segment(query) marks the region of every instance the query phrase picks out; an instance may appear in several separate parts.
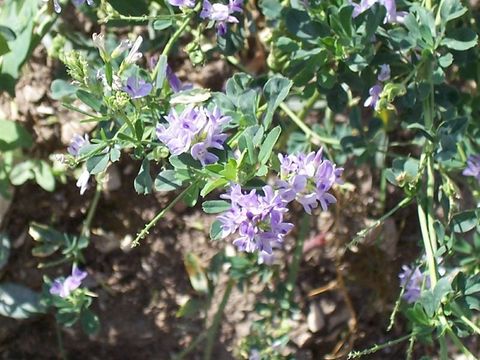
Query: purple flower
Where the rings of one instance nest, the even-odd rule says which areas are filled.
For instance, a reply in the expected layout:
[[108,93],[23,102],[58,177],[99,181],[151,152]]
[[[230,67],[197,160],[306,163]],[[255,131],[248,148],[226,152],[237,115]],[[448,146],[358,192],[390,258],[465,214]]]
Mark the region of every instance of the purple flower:
[[169,4],[173,6],[182,7],[193,8],[195,5],[195,1],[193,0],[168,0]]
[[74,290],[80,287],[82,280],[86,278],[87,272],[80,270],[75,264],[72,269],[71,275],[64,279],[60,278],[55,279],[51,286],[49,290],[50,294],[59,296],[63,298],[67,298]]
[[328,192],[335,183],[341,183],[341,176],[343,172],[343,168],[338,168],[331,161],[323,159],[321,148],[318,152],[312,152],[306,155],[302,153],[297,155],[278,155],[281,164],[280,173],[280,179],[277,184],[281,190],[281,195],[284,201],[289,202],[296,200],[303,206],[305,211],[309,214],[320,204],[323,210],[327,210],[328,205],[336,202],[335,197]]
[[467,176],[471,176],[475,177],[479,182],[480,180],[480,155],[472,155],[468,157],[467,162],[467,166],[462,173],[463,175]]
[[77,135],[74,135],[70,142],[70,144],[67,150],[72,156],[77,157],[79,154],[79,152],[83,146],[90,144],[88,134],[85,134],[83,138],[81,135],[75,134]]
[[430,281],[429,277],[425,275],[421,272],[419,267],[414,268],[404,265],[402,267],[402,271],[399,276],[401,286],[405,288],[405,293],[404,291],[403,297],[408,303],[412,303],[417,301],[421,297],[422,288],[430,288]]
[[407,12],[397,12],[396,8],[396,4],[395,0],[361,0],[360,3],[355,3],[351,0],[349,0],[354,9],[354,10],[352,15],[354,19],[356,17],[365,11],[369,9],[376,3],[383,5],[386,9],[386,15],[383,23],[402,23]]
[[180,80],[173,71],[169,65],[167,65],[166,70],[166,76],[168,80],[170,86],[172,90],[176,93],[185,90],[191,89],[192,85],[191,84],[187,84],[183,85]]
[[134,76],[130,76],[127,80],[127,83],[125,87],[123,87],[123,91],[129,94],[132,99],[136,99],[141,98],[147,96],[151,92],[153,88],[152,84],[146,82],[142,79]]
[[158,139],[165,144],[173,155],[179,155],[190,151],[193,158],[199,160],[204,166],[218,161],[218,157],[207,150],[213,148],[223,150],[223,144],[228,135],[222,133],[222,127],[230,121],[230,117],[222,115],[219,109],[216,107],[210,112],[207,108],[199,107],[187,106],[179,116],[173,108],[167,117],[168,127],[163,124],[158,125],[156,131]]
[[[94,4],[93,0],[72,0],[75,6],[79,6],[85,3],[86,1],[89,6],[93,6]],[[53,0],[54,11],[57,13],[60,13],[61,11],[61,7],[58,0]],[[49,2],[49,0],[42,0],[45,2]]]
[[387,81],[390,79],[391,73],[390,69],[390,65],[386,64],[384,64],[380,66],[380,71],[377,77],[378,81],[383,82]]
[[233,242],[239,251],[252,252],[259,251],[260,255],[264,253],[272,255],[272,248],[279,246],[283,243],[284,236],[293,228],[293,224],[284,222],[283,219],[283,214],[287,212],[286,203],[282,198],[279,191],[275,191],[269,186],[263,186],[263,195],[259,194],[254,190],[244,193],[238,184],[233,184],[228,193],[221,196],[222,198],[230,200],[232,208],[218,217],[221,224],[223,239],[231,234],[237,233],[238,237]]
[[87,189],[88,188],[88,184],[90,177],[90,173],[85,169],[80,176],[76,183],[76,186],[80,188],[80,194],[83,195]]
[[364,103],[364,107],[371,107],[375,109],[378,101],[383,90],[382,86],[378,84],[375,85],[369,89],[369,92],[370,96],[366,99]]
[[207,0],[203,0],[203,8],[199,16],[203,19],[208,19],[216,23],[217,31],[218,36],[224,36],[227,31],[227,23],[239,23],[238,19],[234,16],[232,14],[236,12],[241,12],[243,11],[241,7],[243,1],[239,0],[230,0],[229,4],[227,5],[219,3],[212,4]]

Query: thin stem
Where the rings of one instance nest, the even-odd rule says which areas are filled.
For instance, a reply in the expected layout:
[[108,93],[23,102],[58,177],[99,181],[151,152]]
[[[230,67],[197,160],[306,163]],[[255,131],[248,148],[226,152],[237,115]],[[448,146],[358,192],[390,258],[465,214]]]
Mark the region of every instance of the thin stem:
[[96,190],[86,218],[81,231],[80,233],[80,237],[84,236],[88,237],[90,234],[90,229],[96,210],[98,206],[99,200],[101,196],[101,192],[102,188],[101,184],[97,184]]
[[299,116],[297,116],[283,101],[280,105],[280,107],[291,119],[305,134],[307,138],[315,145],[320,146],[322,145],[322,143],[333,145],[338,145],[341,143],[337,139],[325,137],[319,135],[308,127]]
[[56,321],[55,323],[56,332],[58,347],[59,347],[60,357],[63,360],[67,360],[67,356],[65,351],[63,343],[63,339],[60,327],[58,323]]
[[410,339],[412,337],[416,335],[415,333],[411,333],[411,334],[406,335],[397,339],[393,340],[390,341],[380,345],[375,344],[374,346],[368,349],[361,351],[354,351],[348,354],[348,359],[352,359],[362,357],[362,356],[372,354],[378,351],[389,347],[403,342]]
[[191,188],[197,184],[196,182],[193,182],[178,195],[171,203],[157,214],[142,230],[136,237],[132,244],[132,247],[139,245],[140,240],[144,238],[149,232],[149,231],[172,207],[186,195]]
[[230,278],[228,282],[222,299],[215,315],[211,326],[207,332],[207,342],[205,351],[204,356],[204,360],[210,360],[212,355],[213,347],[217,333],[219,328],[223,313],[227,304],[235,283],[235,280]]
[[181,18],[185,15],[181,14],[158,15],[154,15],[150,16],[149,15],[135,16],[127,16],[119,14],[117,15],[110,15],[104,18],[99,20],[99,24],[107,23],[110,21],[125,21],[140,22],[144,22],[158,20],[168,20],[176,17]]
[[311,109],[319,98],[320,98],[320,94],[316,89],[314,93],[309,99],[308,99],[305,105],[298,115],[298,117],[302,120],[304,120],[306,116]]
[[480,335],[480,327],[479,327],[464,315],[460,316],[460,319],[467,325],[476,333],[479,335]]
[[[199,2],[195,8],[192,11],[184,20],[180,26],[168,41],[161,55],[168,56],[171,50],[178,39],[183,33],[187,27],[190,21],[199,9],[203,2]],[[153,71],[152,76],[152,80],[156,80],[159,68],[162,62],[158,61]]]
[[468,360],[477,360],[479,359],[470,352],[470,351],[462,342],[453,331],[447,323],[447,333],[457,347],[466,355]]
[[371,225],[364,229],[358,232],[354,238],[350,242],[347,246],[349,248],[356,245],[360,239],[365,238],[370,231],[374,228],[382,224],[385,220],[391,216],[397,211],[402,208],[408,205],[412,201],[413,197],[406,197],[399,202],[395,207],[390,210],[377,220]]

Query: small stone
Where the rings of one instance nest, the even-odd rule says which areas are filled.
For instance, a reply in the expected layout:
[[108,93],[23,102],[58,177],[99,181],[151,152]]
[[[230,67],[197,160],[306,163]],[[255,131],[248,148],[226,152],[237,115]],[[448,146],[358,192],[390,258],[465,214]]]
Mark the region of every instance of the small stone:
[[309,330],[313,333],[315,333],[321,330],[325,325],[325,319],[320,307],[317,302],[311,302],[309,305],[309,311],[307,317],[307,322]]

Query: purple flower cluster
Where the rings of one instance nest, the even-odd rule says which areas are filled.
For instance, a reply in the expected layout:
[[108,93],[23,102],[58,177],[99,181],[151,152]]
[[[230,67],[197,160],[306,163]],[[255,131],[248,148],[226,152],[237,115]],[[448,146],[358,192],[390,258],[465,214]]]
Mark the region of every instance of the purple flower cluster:
[[203,19],[208,19],[216,23],[217,33],[220,36],[224,36],[227,31],[227,23],[238,23],[239,21],[233,14],[237,12],[241,13],[243,11],[241,5],[242,7],[243,0],[230,0],[228,5],[223,4],[219,3],[212,4],[207,0],[203,0],[203,7],[200,16]]
[[286,203],[282,198],[279,191],[275,191],[271,186],[263,186],[263,194],[259,194],[256,190],[252,190],[248,193],[244,193],[239,185],[235,183],[227,194],[222,195],[222,198],[231,200],[231,208],[226,212],[219,216],[222,230],[222,237],[224,238],[231,234],[238,232],[239,236],[232,242],[240,251],[253,252],[258,250],[262,254],[272,254],[272,249],[282,244],[285,235],[293,228],[293,224],[284,222],[283,215],[287,212]]
[[471,155],[467,160],[467,166],[462,173],[462,175],[475,177],[479,182],[480,180],[480,155]]
[[221,111],[216,107],[211,111],[203,107],[187,106],[180,115],[172,108],[167,118],[168,128],[163,124],[159,124],[156,129],[156,133],[159,140],[165,144],[173,155],[178,155],[190,151],[193,158],[200,161],[204,166],[215,162],[219,160],[218,156],[208,151],[208,149],[213,148],[222,150],[224,142],[227,138],[226,134],[222,133],[222,127],[230,121],[230,117],[222,115]]
[[351,5],[354,7],[353,16],[354,18],[370,8],[376,3],[383,5],[386,9],[386,15],[383,23],[402,23],[407,13],[405,12],[397,12],[396,5],[396,0],[361,0],[360,3],[355,3],[350,0]]
[[82,136],[77,134],[75,135],[74,135],[70,142],[70,144],[67,150],[72,156],[76,157],[78,156],[80,151],[83,146],[90,144],[88,134],[85,134],[82,138]]
[[248,193],[243,193],[239,184],[232,185],[228,193],[221,197],[230,200],[231,208],[218,217],[221,224],[222,239],[235,232],[240,236],[233,241],[240,251],[253,252],[259,250],[259,263],[271,264],[273,262],[272,249],[281,246],[284,237],[294,226],[283,221],[283,216],[288,210],[287,206],[291,201],[296,200],[302,204],[306,212],[310,214],[319,203],[323,210],[327,209],[328,205],[337,201],[329,191],[335,183],[341,183],[340,178],[343,172],[343,168],[338,168],[330,161],[322,158],[322,150],[308,154],[288,155],[278,155],[281,164],[280,177],[276,184],[276,190],[270,186],[264,186],[262,195],[253,190]]
[[[93,6],[94,5],[94,1],[92,0],[72,0],[72,1],[76,7],[77,5],[77,7],[84,4],[86,2],[89,6]],[[61,11],[61,7],[58,0],[53,0],[53,3],[54,9],[56,13],[60,13]],[[49,0],[44,0],[44,2],[49,2]]]
[[407,265],[402,266],[402,271],[399,275],[400,282],[401,286],[405,288],[405,291],[403,296],[404,300],[409,303],[413,303],[417,301],[421,296],[422,288],[430,289],[430,278],[422,273],[419,267],[412,268]]
[[378,101],[380,100],[380,97],[383,90],[383,86],[382,83],[388,81],[390,78],[391,73],[390,71],[390,67],[387,63],[380,66],[380,70],[377,76],[378,83],[370,88],[369,91],[370,96],[366,99],[364,103],[364,107],[371,107],[375,109]]
[[335,198],[329,191],[335,183],[341,183],[341,176],[343,172],[343,168],[337,168],[335,164],[328,160],[323,159],[321,148],[318,152],[312,152],[308,154],[290,155],[278,155],[281,164],[280,175],[280,180],[276,181],[281,191],[281,195],[285,202],[290,202],[295,200],[302,204],[305,210],[309,215],[319,204],[323,210],[327,210],[328,205],[336,202]]
[[67,298],[74,290],[80,287],[82,280],[87,277],[87,272],[80,270],[75,264],[72,269],[72,273],[68,277],[64,279],[60,278],[55,279],[51,286],[49,290],[50,294],[59,296],[63,298]]

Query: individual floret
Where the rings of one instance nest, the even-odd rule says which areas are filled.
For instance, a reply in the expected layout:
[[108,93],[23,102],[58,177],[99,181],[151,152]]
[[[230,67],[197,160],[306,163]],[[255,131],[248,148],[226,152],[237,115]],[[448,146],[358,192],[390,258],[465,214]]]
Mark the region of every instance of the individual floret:
[[51,286],[49,291],[52,295],[56,295],[65,298],[69,297],[71,293],[75,290],[80,287],[82,280],[87,277],[87,272],[80,270],[75,264],[72,269],[72,273],[66,279],[60,278],[55,279]]

